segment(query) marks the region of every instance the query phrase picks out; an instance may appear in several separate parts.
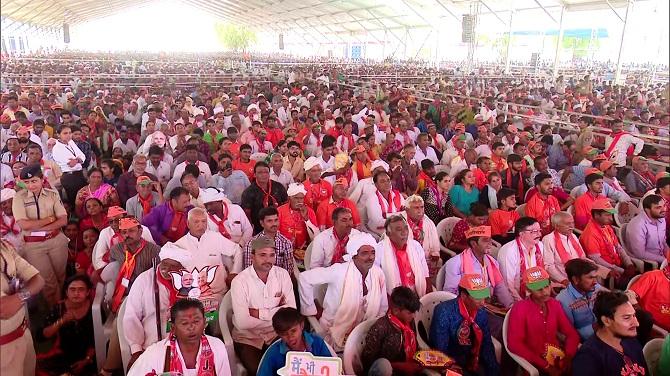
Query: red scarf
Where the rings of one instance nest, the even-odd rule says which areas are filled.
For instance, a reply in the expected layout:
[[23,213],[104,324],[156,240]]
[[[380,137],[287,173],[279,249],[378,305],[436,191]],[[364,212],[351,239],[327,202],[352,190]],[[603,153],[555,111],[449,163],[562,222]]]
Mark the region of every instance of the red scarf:
[[361,180],[363,179],[371,176],[371,163],[369,160],[365,163],[363,163],[359,160],[356,160],[355,164],[356,166],[356,171],[358,179]]
[[[522,245],[517,237],[516,241],[519,253],[520,263],[520,276],[524,275],[526,268],[526,263],[525,254]],[[535,251],[536,265],[544,268],[544,265],[541,250],[540,252],[539,244],[535,244]],[[522,298],[525,298],[527,290],[525,285],[522,281],[520,284],[520,294]]]
[[[393,242],[390,242],[395,255],[399,271],[401,285],[406,286],[414,286],[415,282],[414,273],[411,267],[409,260],[409,255],[407,252],[407,243],[400,248],[397,248]],[[399,257],[400,253],[404,253],[405,257]]]
[[259,188],[263,194],[263,207],[269,207],[270,205],[270,200],[272,200],[272,204],[273,206],[277,206],[277,201],[271,193],[271,189],[272,185],[271,181],[268,181],[268,190],[266,191],[259,185],[257,181],[256,180],[256,184]]
[[627,133],[622,131],[616,134],[612,134],[613,139],[610,145],[606,151],[605,150],[605,155],[608,159],[612,156],[612,152],[613,152],[621,137],[627,134]]
[[[561,260],[564,265],[571,259],[569,253],[563,244],[562,240],[558,231],[554,231],[554,238],[559,256]],[[578,254],[578,258],[585,258],[585,254],[579,243],[574,235],[571,232],[568,236],[568,240],[573,248]]]
[[153,196],[151,193],[148,198],[144,198],[140,195],[138,193],[138,200],[141,205],[142,205],[143,211],[143,215],[148,215],[151,210],[153,207]]
[[[524,193],[523,178],[521,174],[521,172],[519,172],[519,179],[517,185],[516,192],[516,196],[518,200],[523,200],[524,198]],[[508,167],[506,175],[506,181],[508,185],[508,187],[513,189],[512,184],[512,178],[511,167]]]
[[[198,367],[197,376],[215,376],[216,374],[214,359],[214,354],[206,337],[203,333],[202,335],[200,345],[200,354],[197,361]],[[170,335],[170,348],[171,354],[170,358],[169,371],[178,374],[184,374],[184,371],[182,367],[182,361],[177,350],[176,337],[175,335]]]
[[174,212],[173,217],[170,226],[164,235],[170,241],[174,242],[181,238],[186,232],[187,227],[186,214],[185,212],[180,212],[173,209],[171,204],[172,203],[168,202],[168,206]]
[[381,207],[382,216],[385,220],[387,217],[387,213],[398,213],[401,209],[400,193],[397,191],[392,189],[390,192],[391,199],[388,204],[388,208],[385,206],[383,197],[377,189],[376,193],[380,207]]
[[401,331],[403,341],[403,347],[405,354],[405,360],[407,361],[413,359],[417,349],[416,335],[410,326],[410,325],[404,323],[390,312],[387,315],[392,325],[396,328]]
[[458,300],[458,306],[460,315],[462,316],[463,320],[457,331],[457,334],[459,345],[464,346],[471,346],[470,352],[470,356],[468,360],[467,369],[476,373],[479,366],[479,357],[483,336],[483,332],[482,330],[475,321],[476,311],[471,315],[465,305],[463,298],[459,297]]
[[412,232],[413,238],[413,239],[422,244],[424,239],[423,222],[423,218],[422,218],[416,223],[411,219],[409,215],[407,215],[407,222]]
[[112,312],[117,312],[122,302],[125,292],[129,287],[131,277],[134,271],[136,264],[136,256],[143,250],[147,243],[144,239],[141,239],[140,244],[136,252],[132,253],[125,247],[125,259],[119,271],[112,300],[111,307]]
[[331,264],[340,263],[344,262],[343,256],[346,252],[346,246],[349,239],[349,234],[340,239],[337,234],[337,233],[333,227],[333,235],[336,241],[336,245],[334,249],[333,254],[331,261]]
[[225,222],[227,218],[228,210],[227,204],[223,201],[222,202],[224,215],[222,219],[217,219],[219,218],[215,215],[210,214],[209,217],[217,226],[220,233],[225,237],[229,239],[231,239],[231,234],[230,236],[229,232],[225,226]]
[[156,270],[157,281],[161,284],[167,289],[169,296],[169,307],[173,307],[171,306],[177,301],[178,297],[178,290],[175,289],[170,279],[168,279],[164,278],[160,272],[160,270]]
[[10,217],[11,221],[9,225],[5,224],[4,219],[4,214],[0,220],[0,233],[3,237],[4,236],[8,235],[10,232],[15,235],[19,235],[20,229],[16,229],[15,226],[16,221],[14,217],[12,216]]
[[421,170],[418,177],[419,180],[423,180],[425,183],[424,188],[436,187],[437,186],[434,180],[429,176],[422,170]]
[[347,153],[352,150],[355,145],[355,142],[352,134],[347,135],[343,134],[341,135],[347,142],[347,146],[348,147],[344,148],[344,145],[342,145],[344,150],[342,150],[347,152]]
[[256,144],[257,142],[258,147],[258,151],[261,153],[266,153],[266,149],[264,143],[264,141],[260,141],[257,137],[255,140]]

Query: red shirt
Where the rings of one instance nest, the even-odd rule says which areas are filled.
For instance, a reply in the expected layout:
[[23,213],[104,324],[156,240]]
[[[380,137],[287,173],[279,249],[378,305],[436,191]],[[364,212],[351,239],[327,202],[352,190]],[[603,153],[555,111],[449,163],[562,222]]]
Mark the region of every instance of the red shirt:
[[466,245],[466,237],[465,232],[471,227],[465,219],[461,219],[460,221],[455,224],[452,232],[452,236],[449,243],[448,248],[453,244],[460,244],[464,246]]
[[[294,249],[305,249],[309,239],[306,223],[300,211],[291,209],[289,202],[277,208],[279,215],[279,232],[292,242]],[[307,208],[309,221],[315,224],[317,223],[315,212],[309,207]]]
[[353,221],[354,227],[358,226],[361,222],[359,214],[356,205],[350,200],[346,198],[337,203],[332,201],[332,198],[328,200],[320,202],[317,208],[316,213],[317,222],[319,227],[323,226],[327,229],[333,226],[332,218],[332,214],[335,209],[339,207],[347,208],[351,210]]
[[[620,267],[624,266],[620,256],[617,252],[616,248],[619,246],[619,241],[614,231],[610,225],[602,227],[591,219],[578,239],[587,255],[599,254],[606,262]],[[599,226],[602,231],[598,230]]]
[[485,173],[480,169],[479,168],[475,168],[474,170],[473,168],[473,174],[475,178],[475,186],[481,191],[488,183],[487,177]]
[[549,195],[546,199],[542,198],[542,195],[538,193],[532,196],[528,201],[525,208],[525,212],[527,217],[535,218],[540,224],[543,236],[553,231],[551,223],[551,217],[557,212],[561,210],[560,205],[556,197]]
[[243,145],[238,142],[234,142],[236,143],[231,143],[229,151],[234,160],[238,159],[239,158],[240,146]]
[[575,224],[576,228],[583,230],[591,218],[591,209],[593,205],[593,202],[601,198],[605,198],[602,195],[597,197],[593,196],[588,190],[587,192],[576,199],[573,205],[575,212]]
[[281,130],[277,128],[273,128],[271,129],[266,127],[265,129],[267,132],[266,141],[268,141],[272,143],[273,147],[276,147],[279,141],[284,139],[284,135],[282,131]]
[[496,209],[489,213],[489,221],[491,228],[491,236],[500,235],[506,235],[514,227],[514,223],[520,218],[520,214],[516,210],[506,211],[500,209]]
[[319,204],[323,201],[328,201],[332,196],[332,185],[328,182],[322,179],[320,179],[318,183],[314,184],[308,179],[303,183],[307,193],[304,200],[305,204],[306,205],[313,210],[317,209]]
[[257,161],[251,160],[248,162],[242,162],[241,160],[237,159],[232,162],[232,166],[234,170],[239,170],[245,173],[249,179],[250,180],[254,179],[254,167]]
[[[509,313],[510,317],[508,321],[508,345],[511,352],[525,359],[539,369],[544,369],[548,364],[544,357],[548,343],[563,350],[569,358],[574,356],[580,341],[579,335],[566,316],[560,303],[555,298],[550,298],[546,303],[546,317],[538,305],[528,298],[515,303]],[[558,332],[565,336],[564,347],[557,337]]]

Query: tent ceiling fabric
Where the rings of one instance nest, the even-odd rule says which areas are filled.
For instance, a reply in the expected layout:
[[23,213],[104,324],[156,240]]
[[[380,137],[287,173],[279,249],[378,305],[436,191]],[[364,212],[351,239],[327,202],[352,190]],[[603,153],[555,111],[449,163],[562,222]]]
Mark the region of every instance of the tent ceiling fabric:
[[[301,2],[292,2],[284,0],[213,0],[209,1],[195,0],[178,0],[183,3],[199,9],[225,21],[241,24],[260,30],[280,32],[299,29],[310,29],[323,34],[356,33],[438,26],[445,22],[460,22],[461,16],[469,13],[472,0],[305,0]],[[43,27],[60,27],[64,23],[74,25],[114,14],[136,6],[150,4],[156,0],[1,0],[0,5],[2,18]],[[551,12],[559,12],[561,6],[576,11],[608,8],[607,0],[480,0],[480,13],[507,13],[513,5],[515,10],[545,9]],[[609,3],[616,8],[625,7],[627,0],[613,0]]]

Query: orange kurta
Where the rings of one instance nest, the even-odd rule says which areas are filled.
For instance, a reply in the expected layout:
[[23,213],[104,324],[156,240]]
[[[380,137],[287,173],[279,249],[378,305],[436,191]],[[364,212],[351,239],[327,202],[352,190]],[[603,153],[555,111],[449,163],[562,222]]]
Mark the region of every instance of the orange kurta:
[[318,183],[315,184],[308,180],[303,183],[307,193],[304,200],[305,204],[315,212],[319,204],[323,201],[328,201],[332,196],[332,185],[328,182],[322,179],[320,179]]
[[[292,242],[294,249],[305,249],[309,239],[306,223],[300,211],[291,209],[289,202],[277,208],[279,215],[279,232]],[[314,211],[309,207],[307,208],[309,221],[316,225],[316,216]]]
[[235,170],[239,170],[245,173],[249,179],[249,180],[253,180],[254,178],[254,169],[256,162],[257,161],[251,160],[248,162],[243,162],[238,159],[237,159],[232,162],[232,168]]
[[338,207],[342,207],[350,209],[352,213],[353,222],[354,226],[359,226],[361,223],[360,217],[356,205],[352,201],[346,198],[336,203],[331,199],[324,201],[319,204],[317,208],[316,215],[318,226],[325,226],[325,228],[329,228],[333,226],[332,215],[333,211]]
[[500,209],[496,209],[489,213],[489,221],[491,228],[491,236],[501,235],[505,235],[513,228],[514,224],[520,217],[519,213],[516,210],[506,211]]
[[583,233],[580,235],[579,240],[583,248],[587,255],[595,255],[599,254],[606,262],[620,267],[624,266],[620,256],[616,251],[616,249],[619,245],[618,239],[612,227],[608,225],[603,228],[592,220],[590,220],[585,228]]
[[583,230],[588,222],[591,218],[591,209],[595,200],[605,198],[605,197],[601,195],[596,197],[589,192],[586,193],[577,198],[573,204],[574,208],[575,217],[574,219],[576,228]]

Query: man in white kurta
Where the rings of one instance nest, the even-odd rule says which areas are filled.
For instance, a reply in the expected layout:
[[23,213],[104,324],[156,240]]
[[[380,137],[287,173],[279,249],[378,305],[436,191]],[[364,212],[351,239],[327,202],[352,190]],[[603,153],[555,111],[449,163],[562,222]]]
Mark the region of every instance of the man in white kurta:
[[373,175],[373,180],[376,190],[365,199],[367,220],[366,224],[367,228],[376,238],[380,238],[384,231],[386,219],[392,215],[400,213],[403,209],[404,205],[404,199],[400,192],[392,188],[390,174],[381,172]]
[[371,169],[372,176],[368,178],[360,179],[349,195],[349,199],[356,204],[362,224],[367,222],[367,215],[366,210],[367,198],[375,194],[376,189],[372,177],[379,171],[388,171],[389,167],[387,163],[379,159],[372,162]]
[[336,208],[333,212],[334,217],[333,226],[319,233],[314,239],[311,245],[311,252],[310,259],[306,262],[306,266],[309,265],[309,269],[320,267],[327,267],[336,262],[343,262],[343,257],[346,252],[346,247],[351,238],[361,234],[361,232],[353,228],[352,212],[347,208]]
[[[384,315],[388,309],[387,294],[384,275],[380,267],[374,265],[375,257],[375,241],[372,235],[361,233],[351,237],[346,246],[345,263],[337,263],[325,268],[321,267],[311,269],[300,274],[299,279],[299,284],[301,307],[301,314],[308,316],[317,316],[321,325],[325,341],[331,345],[337,352],[342,351],[347,337],[356,325],[363,321],[380,317]],[[315,289],[323,285],[328,286],[322,304],[323,310],[319,317],[319,310],[315,301]]]
[[623,122],[619,120],[618,121],[614,121],[611,127],[612,133],[605,137],[605,156],[611,159],[617,167],[626,167],[627,150],[633,145],[634,147],[633,155],[637,155],[641,152],[645,142],[641,139],[633,135],[623,131]]
[[376,246],[376,264],[381,266],[385,276],[387,292],[401,285],[413,289],[420,298],[432,289],[424,250],[418,242],[409,238],[409,229],[404,217],[398,214],[389,216],[385,224],[385,236]]
[[409,238],[416,240],[421,244],[425,252],[425,256],[427,260],[432,259],[439,258],[440,254],[440,247],[439,238],[436,227],[432,220],[425,214],[424,201],[419,195],[412,195],[406,199],[405,206],[405,211],[400,213],[407,221],[409,228]]
[[526,297],[522,295],[520,286],[521,274],[521,269],[526,269],[537,266],[543,266],[543,243],[540,241],[541,235],[540,225],[535,219],[527,217],[523,217],[515,223],[516,236],[514,240],[507,243],[500,248],[498,255],[498,260],[503,279],[510,291],[515,302],[520,301]]
[[254,374],[257,369],[265,347],[272,343],[277,336],[272,326],[272,317],[277,310],[283,307],[290,307],[297,308],[291,278],[287,270],[273,265],[276,261],[275,248],[275,241],[265,236],[260,236],[250,242],[252,264],[235,277],[232,282],[230,292],[233,304],[233,325],[232,336],[237,355],[249,373]]
[[159,341],[156,318],[156,305],[154,289],[158,287],[159,297],[159,313],[161,333],[160,339],[167,338],[170,305],[174,303],[170,297],[176,297],[176,292],[172,283],[170,272],[178,272],[189,262],[191,257],[188,251],[178,247],[170,242],[163,246],[159,255],[160,261],[158,273],[153,269],[146,270],[136,278],[125,301],[125,313],[123,317],[123,332],[118,335],[124,335],[132,355],[129,366],[151,345]]
[[226,197],[224,193],[215,188],[211,188],[201,189],[201,199],[207,211],[208,217],[208,230],[219,233],[241,247],[246,245],[253,236],[253,227],[243,209],[238,205],[234,204]]
[[239,245],[234,243],[217,232],[209,231],[207,227],[207,215],[204,209],[194,208],[189,211],[188,218],[188,233],[174,243],[175,245],[188,251],[192,257],[184,267],[192,274],[194,281],[198,275],[198,287],[201,293],[196,298],[202,301],[205,308],[205,313],[217,311],[219,303],[228,289],[228,282],[243,269],[242,251]]

